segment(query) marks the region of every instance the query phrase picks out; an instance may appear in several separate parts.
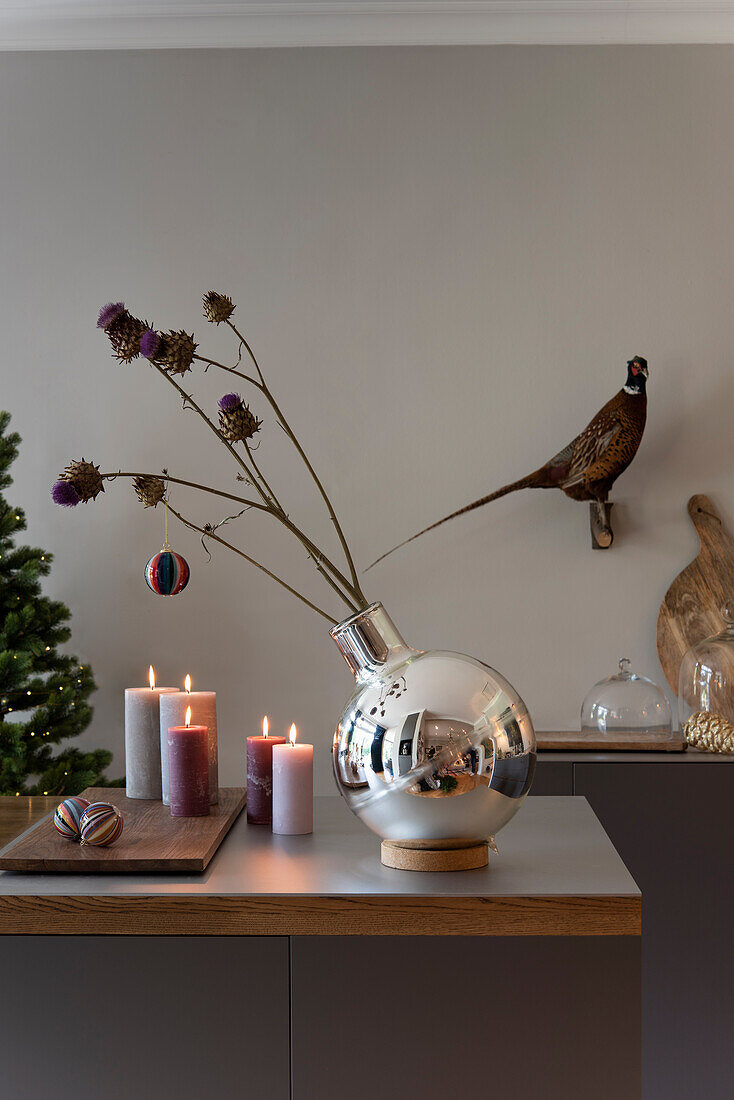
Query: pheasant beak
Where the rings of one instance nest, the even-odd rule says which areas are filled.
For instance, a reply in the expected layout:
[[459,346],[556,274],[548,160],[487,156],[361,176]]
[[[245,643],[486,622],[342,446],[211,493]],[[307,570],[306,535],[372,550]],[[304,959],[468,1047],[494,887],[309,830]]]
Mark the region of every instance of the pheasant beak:
[[645,378],[646,379],[648,379],[649,375],[648,367],[645,365],[641,367],[641,372]]

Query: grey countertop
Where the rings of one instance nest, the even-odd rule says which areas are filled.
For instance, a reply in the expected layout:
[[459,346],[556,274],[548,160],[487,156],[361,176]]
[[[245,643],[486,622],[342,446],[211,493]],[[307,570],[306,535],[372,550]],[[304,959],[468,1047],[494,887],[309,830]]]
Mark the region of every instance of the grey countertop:
[[29,874],[10,872],[0,873],[0,897],[45,896],[120,898],[134,896],[253,897],[275,895],[329,896],[492,897],[639,897],[639,890],[585,798],[558,796],[528,799],[515,818],[498,836],[499,855],[491,854],[489,868],[452,873],[417,873],[384,868],[380,862],[380,842],[348,810],[340,798],[332,796],[315,799],[315,832],[311,835],[290,837],[273,835],[268,828],[247,825],[244,811],[205,872],[200,875]]

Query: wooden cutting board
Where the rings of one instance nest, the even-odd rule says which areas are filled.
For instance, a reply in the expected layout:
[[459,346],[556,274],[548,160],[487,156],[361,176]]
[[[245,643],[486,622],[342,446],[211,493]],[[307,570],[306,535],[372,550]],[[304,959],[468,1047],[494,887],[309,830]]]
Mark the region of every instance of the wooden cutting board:
[[688,511],[700,540],[699,554],[672,582],[662,602],[657,621],[657,649],[660,663],[669,685],[677,695],[680,664],[685,653],[692,645],[722,630],[724,625],[720,610],[726,602],[734,599],[734,539],[727,531],[713,504],[707,496],[701,494],[691,497],[688,503]]
[[90,788],[81,793],[89,802],[106,801],[116,806],[123,815],[124,825],[122,836],[108,848],[86,847],[61,837],[53,827],[53,812],[27,830],[0,851],[0,871],[88,873],[203,872],[243,808],[246,800],[244,788],[220,788],[218,804],[211,807],[209,816],[192,818],[171,817],[170,808],[159,801],[128,799],[120,788]]

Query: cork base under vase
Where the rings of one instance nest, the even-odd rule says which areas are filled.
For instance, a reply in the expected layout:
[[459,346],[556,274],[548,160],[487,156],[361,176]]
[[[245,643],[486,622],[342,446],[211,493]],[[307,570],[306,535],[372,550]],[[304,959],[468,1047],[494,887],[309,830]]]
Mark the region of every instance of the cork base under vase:
[[457,871],[483,868],[489,864],[489,846],[487,841],[473,841],[456,838],[443,840],[383,840],[381,846],[381,864],[394,869],[427,872]]

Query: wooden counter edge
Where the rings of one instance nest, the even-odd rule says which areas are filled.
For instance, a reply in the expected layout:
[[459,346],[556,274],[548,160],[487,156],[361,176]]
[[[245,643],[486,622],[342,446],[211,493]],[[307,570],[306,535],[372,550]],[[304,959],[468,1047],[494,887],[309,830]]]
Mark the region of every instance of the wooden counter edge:
[[132,895],[121,897],[100,896],[0,895],[0,934],[45,935],[95,935],[288,936],[354,935],[641,936],[641,899],[637,895],[489,897],[456,896],[424,897],[392,895],[328,896],[272,895],[228,896]]

